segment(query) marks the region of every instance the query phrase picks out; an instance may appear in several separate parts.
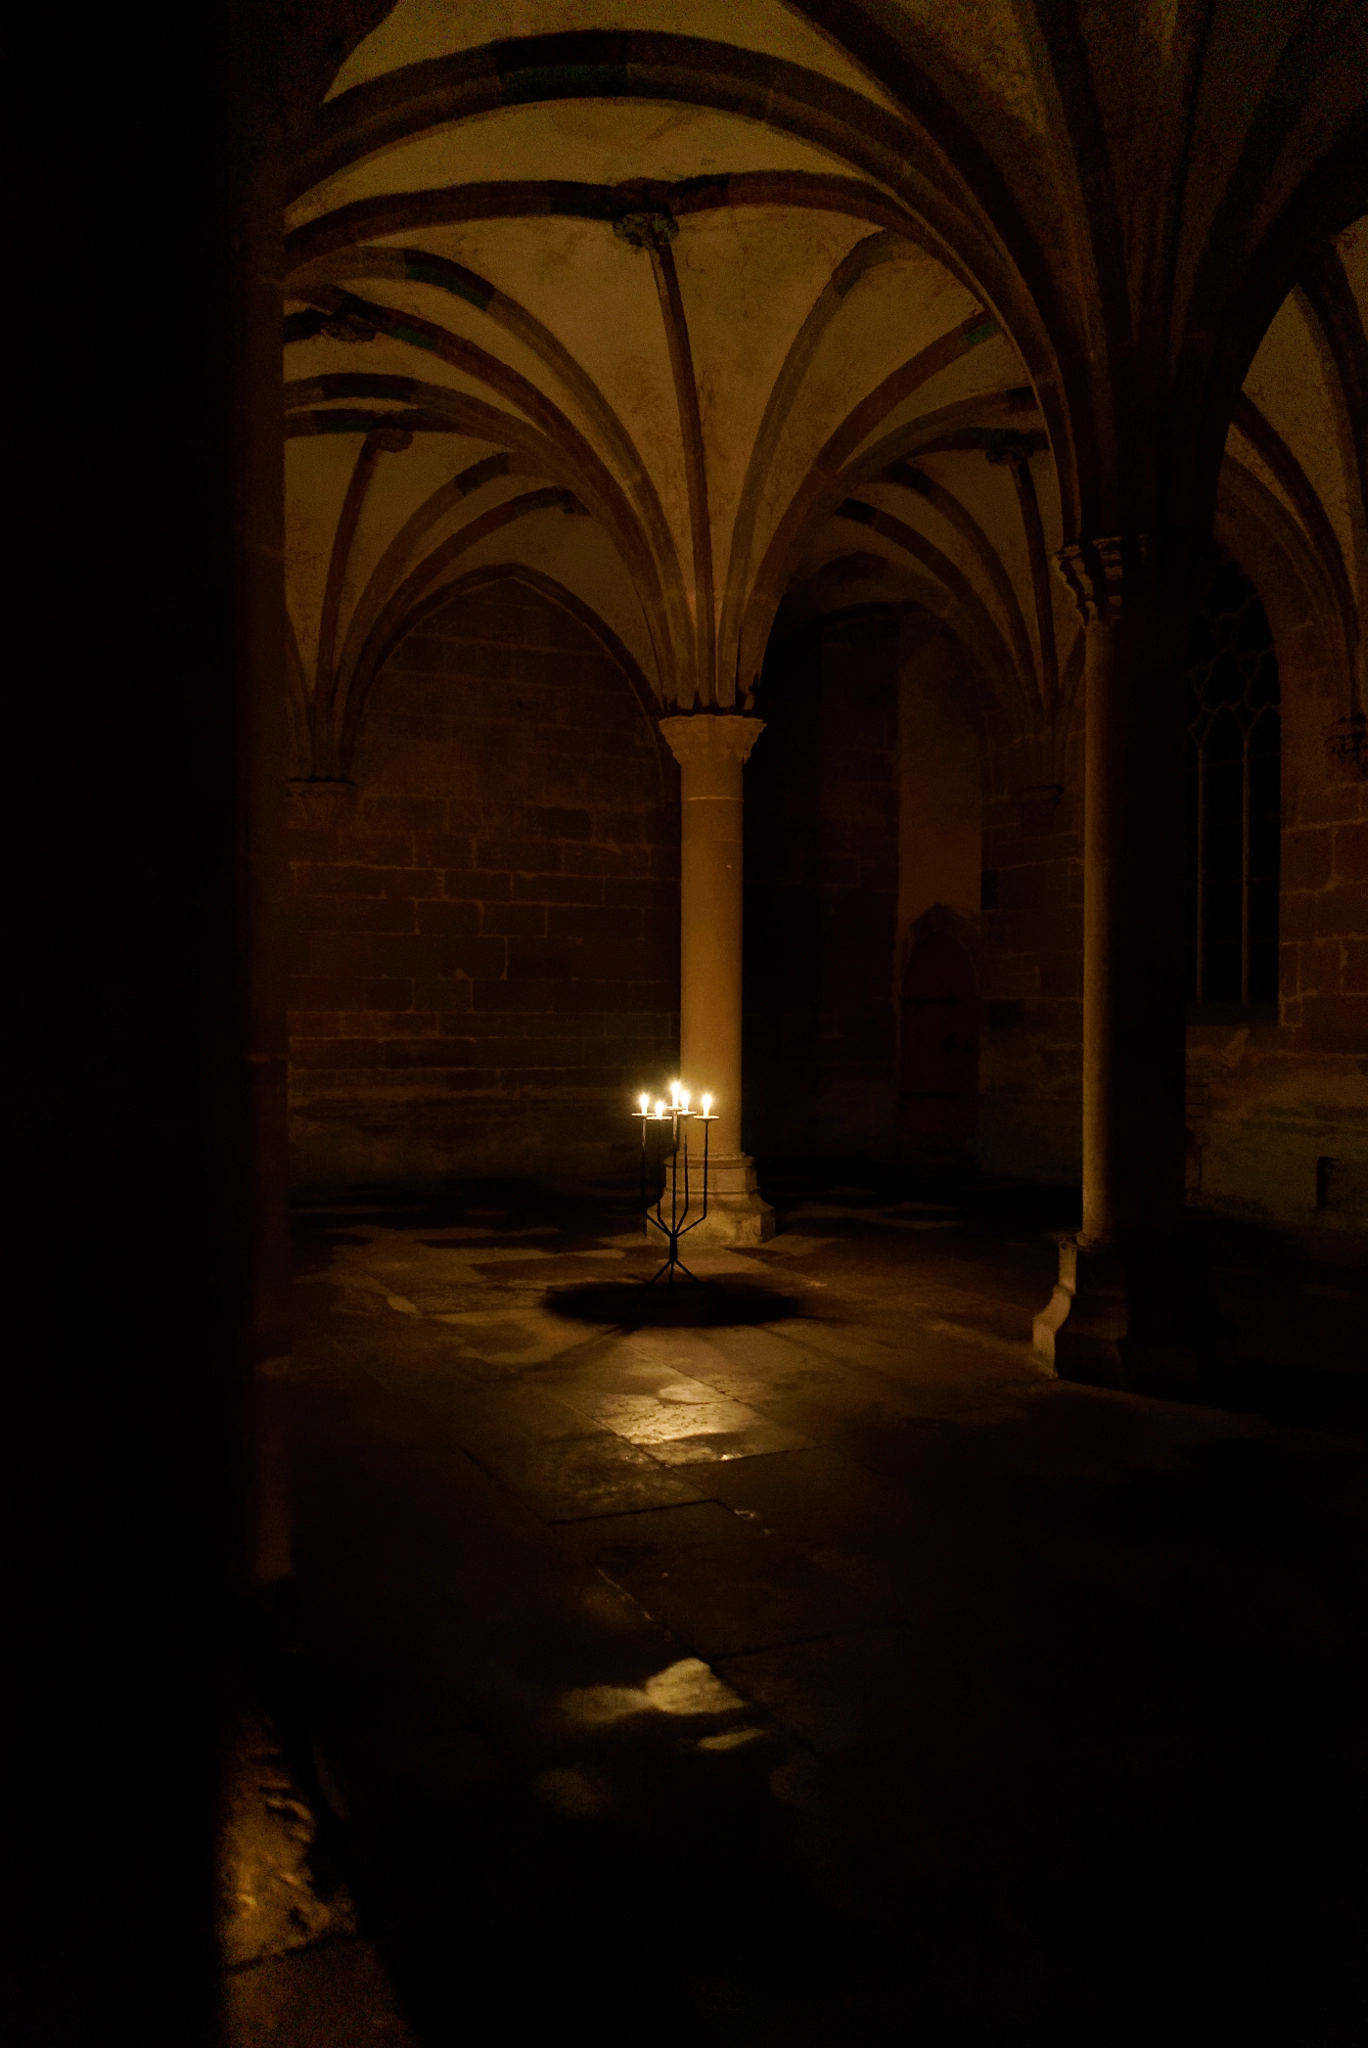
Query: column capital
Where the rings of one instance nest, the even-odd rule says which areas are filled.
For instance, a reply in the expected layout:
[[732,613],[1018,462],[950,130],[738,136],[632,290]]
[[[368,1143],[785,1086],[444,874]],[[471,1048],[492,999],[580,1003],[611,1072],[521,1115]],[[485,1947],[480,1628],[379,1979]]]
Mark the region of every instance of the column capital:
[[1144,561],[1149,554],[1148,535],[1128,536],[1114,535],[1067,545],[1055,555],[1055,566],[1072,595],[1086,625],[1119,615],[1124,600],[1126,573]]
[[1064,546],[1054,557],[1055,567],[1073,596],[1085,625],[1117,619],[1136,599],[1186,611],[1198,601],[1219,556],[1210,535],[1195,529],[1170,526],[1152,532],[1138,531],[1086,540]]
[[1006,466],[1016,471],[1029,466],[1032,455],[1037,451],[1030,436],[1024,433],[1005,433],[986,448],[985,453],[988,463],[997,466]]
[[684,770],[719,771],[725,777],[729,771],[739,771],[765,727],[762,720],[733,714],[697,713],[670,717],[659,721],[661,730],[676,759]]

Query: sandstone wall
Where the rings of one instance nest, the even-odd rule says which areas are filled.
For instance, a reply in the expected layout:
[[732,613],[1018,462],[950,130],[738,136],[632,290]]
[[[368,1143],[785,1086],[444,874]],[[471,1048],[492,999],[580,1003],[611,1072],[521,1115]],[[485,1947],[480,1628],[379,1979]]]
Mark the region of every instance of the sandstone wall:
[[1333,1234],[1368,1231],[1368,782],[1326,742],[1347,707],[1346,649],[1333,614],[1279,534],[1223,504],[1217,531],[1255,584],[1268,614],[1278,661],[1282,702],[1281,857],[1279,997],[1276,1011],[1240,1022],[1203,1024],[1188,1031],[1189,1199],[1195,1206]]
[[630,1092],[667,1078],[678,1053],[678,774],[634,685],[582,624],[540,593],[512,580],[455,600],[406,637],[381,678],[357,749],[352,786],[296,785],[292,791],[292,1127],[296,1179],[313,1184],[449,1173],[609,1172],[631,1158]]
[[[511,581],[452,602],[408,637],[388,664],[359,744],[352,786],[296,785],[293,792],[292,1122],[297,1178],[315,1184],[457,1172],[611,1172],[629,1163],[630,1131],[619,1119],[635,1089],[669,1080],[678,1052],[678,780],[649,703],[583,624],[528,585]],[[1032,745],[983,721],[980,905],[925,903],[908,873],[907,775],[898,737],[917,666],[899,655],[899,620],[889,611],[816,622],[772,661],[757,708],[768,724],[746,770],[746,1143],[762,1163],[805,1156],[892,1158],[898,1149],[898,989],[906,956],[932,922],[947,922],[973,957],[981,1001],[979,1161],[987,1172],[1043,1181],[1076,1182],[1080,1149],[1082,734],[1071,741],[1057,803],[1032,794],[1040,771]],[[1368,1225],[1368,785],[1326,750],[1332,684],[1313,669],[1273,603],[1284,695],[1281,997],[1278,1012],[1189,1029],[1189,1198],[1195,1206],[1283,1223],[1350,1231]]]
[[1188,1060],[1189,1199],[1197,1206],[1305,1228],[1360,1232],[1368,1229],[1368,783],[1345,773],[1329,756],[1318,721],[1297,714],[1284,719],[1282,882],[1280,905],[1280,987],[1277,1021],[1191,1027]]

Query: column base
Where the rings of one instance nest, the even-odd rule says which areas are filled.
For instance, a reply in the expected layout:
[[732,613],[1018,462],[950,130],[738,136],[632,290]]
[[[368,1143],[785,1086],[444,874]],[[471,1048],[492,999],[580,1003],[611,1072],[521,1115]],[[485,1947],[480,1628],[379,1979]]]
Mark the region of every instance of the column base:
[[1048,1305],[1033,1319],[1034,1353],[1063,1379],[1178,1398],[1200,1398],[1211,1391],[1228,1362],[1232,1331],[1210,1299],[1200,1258],[1193,1247],[1178,1240],[1126,1247],[1093,1245],[1071,1237],[1060,1242],[1059,1277]]
[[[776,1235],[775,1210],[758,1195],[753,1161],[746,1154],[735,1158],[709,1161],[708,1215],[681,1240],[680,1251],[687,1265],[691,1248],[730,1248],[761,1244]],[[658,1239],[659,1233],[647,1226],[647,1236]]]

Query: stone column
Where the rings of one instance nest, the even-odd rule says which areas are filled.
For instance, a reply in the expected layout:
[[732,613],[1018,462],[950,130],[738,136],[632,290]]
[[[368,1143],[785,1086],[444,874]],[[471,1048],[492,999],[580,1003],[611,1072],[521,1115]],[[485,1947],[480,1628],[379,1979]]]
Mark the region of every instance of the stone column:
[[681,768],[681,1077],[697,1099],[704,1090],[714,1095],[718,1120],[710,1132],[709,1216],[690,1241],[737,1245],[760,1243],[774,1234],[774,1212],[757,1194],[753,1163],[741,1151],[741,1032],[742,998],[743,765],[764,727],[758,719],[725,714],[704,713],[663,719],[660,727]]
[[1035,1348],[1063,1376],[1102,1384],[1180,1388],[1195,1385],[1217,1330],[1180,1242],[1185,1160],[1185,1055],[1183,881],[1183,662],[1189,594],[1172,561],[1160,564],[1144,535],[1068,547],[1058,560],[1084,620],[1086,724],[1083,1025],[1083,1221],[1079,1235],[1061,1245],[1060,1278],[1049,1306],[1035,1319]]

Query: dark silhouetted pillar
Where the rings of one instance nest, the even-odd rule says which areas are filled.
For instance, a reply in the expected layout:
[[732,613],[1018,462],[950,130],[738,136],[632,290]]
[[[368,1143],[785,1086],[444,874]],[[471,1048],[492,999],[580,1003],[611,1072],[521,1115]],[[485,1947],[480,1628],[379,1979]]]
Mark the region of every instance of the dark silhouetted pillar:
[[1182,697],[1188,585],[1181,561],[1138,534],[1066,548],[1059,564],[1081,610],[1085,633],[1086,768],[1084,844],[1083,1209],[1082,1230],[1061,1246],[1060,1277],[1051,1302],[1035,1321],[1035,1348],[1065,1377],[1105,1384],[1187,1384],[1196,1375],[1207,1336],[1202,1300],[1180,1242],[1185,1156],[1185,1036],[1182,871]]

